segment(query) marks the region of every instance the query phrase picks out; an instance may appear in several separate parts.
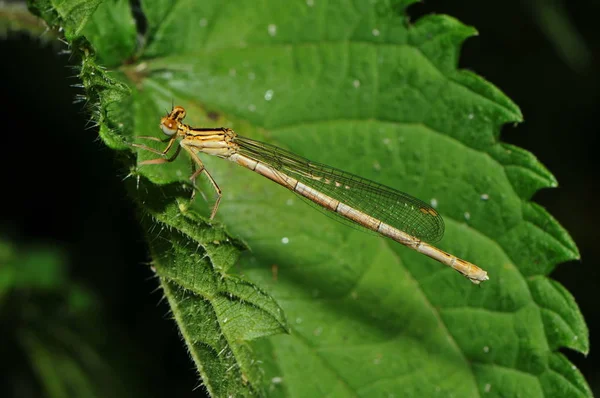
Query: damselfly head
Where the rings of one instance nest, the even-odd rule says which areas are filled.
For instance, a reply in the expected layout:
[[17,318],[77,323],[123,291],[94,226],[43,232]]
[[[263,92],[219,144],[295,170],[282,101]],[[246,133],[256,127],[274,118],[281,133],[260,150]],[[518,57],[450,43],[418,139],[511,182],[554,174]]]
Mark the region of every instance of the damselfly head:
[[160,127],[164,134],[171,136],[177,132],[179,124],[186,116],[186,112],[184,108],[180,106],[174,106],[168,116],[162,118],[161,120]]

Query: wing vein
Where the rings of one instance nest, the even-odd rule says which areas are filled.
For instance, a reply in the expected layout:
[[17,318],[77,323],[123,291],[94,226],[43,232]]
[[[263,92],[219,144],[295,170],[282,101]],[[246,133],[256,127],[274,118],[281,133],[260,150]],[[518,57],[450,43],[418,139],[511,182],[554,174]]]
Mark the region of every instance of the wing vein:
[[395,228],[403,231],[425,241],[432,243],[439,241],[442,237],[444,232],[444,223],[442,218],[436,210],[424,202],[408,194],[358,176],[321,163],[313,162],[298,155],[275,146],[243,137],[237,136],[235,140],[239,147],[240,153],[267,165],[277,171],[294,178],[308,186],[325,194],[353,208],[369,215]]

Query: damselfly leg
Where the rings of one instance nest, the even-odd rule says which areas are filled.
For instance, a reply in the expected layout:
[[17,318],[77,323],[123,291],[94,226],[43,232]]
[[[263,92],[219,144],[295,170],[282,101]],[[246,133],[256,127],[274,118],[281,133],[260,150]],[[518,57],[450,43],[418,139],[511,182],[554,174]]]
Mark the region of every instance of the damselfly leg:
[[192,160],[192,174],[189,178],[193,188],[190,200],[190,205],[194,201],[198,188],[196,184],[197,177],[204,172],[216,193],[217,197],[210,215],[210,220],[213,220],[217,212],[222,196],[222,191],[210,173],[206,169],[202,161],[196,153],[187,145],[182,141],[172,156],[166,157],[176,140],[177,136],[169,137],[166,141],[155,137],[143,136],[137,138],[152,140],[158,142],[169,142],[163,152],[142,144],[133,143],[131,146],[160,155],[161,157],[140,162],[139,166],[161,164],[173,162],[178,156],[182,147],[189,153]]
[[194,188],[191,200],[193,200],[195,196],[197,188],[196,185],[196,180],[198,176],[203,172],[207,177],[215,191],[217,196],[210,216],[210,220],[213,220],[217,212],[222,196],[222,192],[220,188],[212,176],[205,167],[202,161],[194,150],[187,145],[183,139],[180,143],[180,147],[184,148],[189,154],[194,164],[198,167],[189,178]]

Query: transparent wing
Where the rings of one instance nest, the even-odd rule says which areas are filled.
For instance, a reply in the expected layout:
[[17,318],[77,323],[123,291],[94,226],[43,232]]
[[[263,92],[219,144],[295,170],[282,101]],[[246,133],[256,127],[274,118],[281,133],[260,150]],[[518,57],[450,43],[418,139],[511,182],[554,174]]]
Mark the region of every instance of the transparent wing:
[[310,161],[302,157],[277,147],[268,144],[243,137],[237,136],[234,141],[238,144],[240,153],[270,166],[274,169],[299,181],[343,203],[375,218],[389,225],[412,235],[424,241],[432,243],[439,241],[444,233],[444,221],[437,211],[424,202],[405,193],[326,165]]

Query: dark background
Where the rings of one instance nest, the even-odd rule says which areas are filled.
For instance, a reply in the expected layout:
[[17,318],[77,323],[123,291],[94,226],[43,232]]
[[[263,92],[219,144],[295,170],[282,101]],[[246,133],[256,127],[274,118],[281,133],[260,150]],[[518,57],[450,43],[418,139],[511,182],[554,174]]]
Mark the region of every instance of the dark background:
[[[105,323],[98,326],[105,336],[103,345],[117,357],[125,352],[131,364],[120,375],[125,381],[142,378],[144,385],[133,388],[147,396],[202,396],[202,388],[192,391],[198,384],[193,364],[189,359],[159,292],[154,292],[158,284],[145,262],[148,256],[134,208],[124,190],[121,180],[126,174],[109,150],[97,139],[97,129],[88,124],[89,117],[81,103],[74,103],[75,96],[82,90],[68,85],[79,83],[68,55],[57,55],[63,46],[57,43],[47,44],[23,34],[12,33],[0,43],[2,83],[0,117],[2,128],[0,235],[12,241],[20,251],[39,243],[58,247],[66,256],[72,278],[87,285],[99,298]],[[431,0],[408,8],[412,20],[429,13],[445,13],[477,28],[481,35],[466,41],[459,65],[477,72],[500,88],[521,107],[526,121],[521,125],[503,127],[502,139],[533,152],[557,177],[560,188],[540,190],[533,199],[548,209],[571,234],[581,251],[582,261],[559,265],[552,275],[574,295],[589,325],[592,351],[589,357],[563,350],[583,373],[596,393],[600,392],[600,355],[592,349],[600,331],[598,297],[600,243],[597,236],[599,218],[597,166],[598,122],[596,112],[600,107],[600,38],[598,26],[600,3],[590,0],[571,1],[535,0],[528,1]]]

